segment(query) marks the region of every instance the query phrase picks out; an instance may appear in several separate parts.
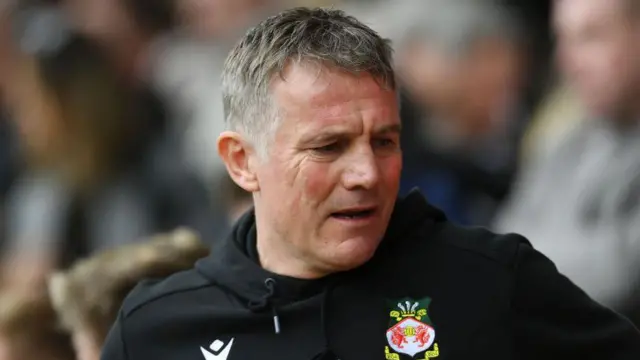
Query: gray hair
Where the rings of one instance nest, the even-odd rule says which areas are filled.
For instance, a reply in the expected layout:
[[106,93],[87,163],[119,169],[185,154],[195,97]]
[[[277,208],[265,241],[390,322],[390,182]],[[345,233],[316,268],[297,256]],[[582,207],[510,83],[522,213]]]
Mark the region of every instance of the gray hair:
[[440,50],[452,56],[464,56],[479,40],[493,38],[515,43],[522,39],[522,30],[513,14],[508,12],[506,8],[492,1],[482,0],[404,0],[403,6],[399,6],[395,18],[398,22],[397,33],[402,42],[423,41],[435,46]]
[[385,86],[395,90],[396,86],[394,71],[392,67],[392,49],[389,41],[380,37],[376,32],[353,17],[346,15],[342,10],[297,7],[283,12],[267,19],[248,31],[230,53],[225,62],[222,78],[222,86],[224,113],[226,125],[230,130],[241,132],[257,143],[263,141],[267,137],[261,134],[271,134],[278,120],[277,110],[270,96],[270,85],[274,76],[282,76],[286,66],[292,62],[311,62],[356,74],[366,73],[371,75]]

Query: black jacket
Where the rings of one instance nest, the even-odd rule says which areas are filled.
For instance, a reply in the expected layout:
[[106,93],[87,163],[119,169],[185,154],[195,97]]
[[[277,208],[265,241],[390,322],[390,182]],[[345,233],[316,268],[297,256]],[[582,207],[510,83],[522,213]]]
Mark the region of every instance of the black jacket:
[[473,359],[579,359],[640,360],[640,335],[630,322],[596,303],[557,271],[551,261],[533,249],[525,239],[517,235],[498,236],[482,229],[461,228],[448,223],[441,212],[428,205],[420,193],[414,192],[398,202],[385,238],[373,259],[359,269],[312,281],[289,278],[270,273],[260,267],[255,244],[255,224],[252,212],[245,215],[236,226],[230,239],[214,247],[211,257],[199,261],[195,269],[174,275],[162,281],[142,283],[129,295],[105,345],[102,360],[254,360],[285,359],[300,360],[323,359],[361,360],[386,359],[436,359],[440,360]]

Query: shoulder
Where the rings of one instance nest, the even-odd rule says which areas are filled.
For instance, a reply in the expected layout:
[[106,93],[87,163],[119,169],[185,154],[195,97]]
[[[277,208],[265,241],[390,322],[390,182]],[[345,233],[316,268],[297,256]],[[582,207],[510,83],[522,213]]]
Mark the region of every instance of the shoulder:
[[176,273],[166,278],[160,279],[148,279],[140,282],[136,286],[127,296],[122,305],[122,315],[125,319],[141,309],[165,301],[172,302],[179,301],[180,296],[213,286],[213,284],[198,273],[197,269],[188,270]]
[[566,300],[570,298],[577,303],[591,303],[592,301],[586,293],[560,272],[554,262],[535,248],[524,236],[513,233],[496,233],[484,228],[461,227],[448,223],[443,223],[441,230],[437,233],[432,242],[435,243],[434,252],[438,254],[442,263],[450,264],[443,268],[464,268],[469,279],[475,279],[475,275],[480,274],[490,275],[499,288],[508,289],[512,310],[523,309],[536,306],[542,301],[549,300],[536,294],[546,294],[545,296],[557,299],[556,294],[564,294],[560,297]]
[[485,262],[511,269],[515,269],[519,261],[521,252],[535,251],[529,241],[524,236],[514,233],[497,233],[481,227],[465,227],[452,224],[452,223],[443,223],[434,240],[445,249],[458,254],[464,254]]

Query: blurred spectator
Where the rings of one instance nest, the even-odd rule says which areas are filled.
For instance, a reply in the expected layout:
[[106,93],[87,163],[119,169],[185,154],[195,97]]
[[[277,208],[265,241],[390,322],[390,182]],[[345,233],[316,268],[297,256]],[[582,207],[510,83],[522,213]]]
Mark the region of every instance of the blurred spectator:
[[521,143],[521,152],[520,167],[527,167],[530,163],[538,161],[549,156],[563,140],[571,129],[580,121],[585,118],[584,110],[575,93],[570,87],[562,83],[553,86],[532,116]]
[[223,63],[229,51],[236,41],[257,18],[262,18],[283,6],[288,0],[186,0],[177,2],[176,28],[172,32],[159,37],[150,45],[150,71],[152,82],[166,101],[172,112],[175,131],[183,136],[185,156],[188,162],[215,191],[219,191],[226,172],[217,154],[217,137],[224,129],[220,77]]
[[0,252],[3,247],[6,236],[5,211],[4,206],[7,196],[17,176],[19,163],[18,164],[17,148],[15,132],[11,123],[10,123],[1,103],[0,104]]
[[[101,46],[113,65],[118,69],[120,73],[133,83],[145,78],[148,71],[146,67],[148,45],[158,29],[164,26],[158,19],[141,22],[137,21],[141,19],[148,19],[152,17],[139,17],[141,9],[133,4],[133,0],[62,0],[63,5],[75,29]],[[156,9],[164,9],[167,2],[163,0],[157,0],[158,5],[152,9],[147,8],[148,13],[155,15],[162,12]]]
[[0,249],[6,236],[5,232],[4,209],[3,205],[6,199],[7,193],[15,178],[17,170],[17,160],[15,148],[15,132],[8,120],[8,116],[6,112],[5,97],[6,88],[9,86],[9,75],[13,61],[14,46],[11,38],[10,7],[9,1],[0,3]]
[[186,229],[179,229],[170,233],[157,235],[147,241],[138,244],[125,246],[98,254],[90,258],[79,261],[70,270],[54,274],[49,283],[50,296],[63,327],[72,334],[78,360],[98,360],[103,343],[112,325],[115,321],[124,298],[139,281],[161,279],[183,270],[191,269],[197,260],[209,255],[209,248],[198,239],[197,235]]
[[11,192],[7,207],[8,247],[5,256],[5,274],[8,285],[27,286],[39,284],[52,268],[69,265],[76,258],[113,246],[134,241],[144,236],[183,225],[193,227],[207,239],[214,237],[213,233],[225,228],[224,214],[212,214],[206,191],[184,166],[175,148],[167,147],[157,130],[157,120],[138,107],[131,92],[113,72],[101,50],[90,41],[65,30],[63,26],[48,25],[44,33],[28,27],[22,38],[21,46],[27,52],[13,81],[16,86],[11,93],[10,108],[19,131],[28,166]]
[[220,92],[220,69],[228,51],[235,41],[257,17],[261,17],[287,0],[78,0],[64,0],[65,7],[73,20],[76,28],[102,45],[118,68],[133,81],[137,81],[157,92],[170,114],[169,131],[174,135],[185,161],[212,190],[212,202],[219,201],[220,180],[224,175],[222,165],[217,156],[216,137],[223,129],[222,108]]
[[496,226],[499,231],[519,232],[531,239],[535,246],[554,261],[559,269],[596,299],[627,314],[640,308],[640,299],[636,293],[640,287],[640,149],[640,101],[640,5],[636,0],[559,0],[555,2],[554,26],[558,39],[558,59],[562,73],[585,107],[589,116],[577,123],[548,155],[530,165],[523,172],[517,188],[509,204],[503,209]]
[[15,167],[14,146],[14,137],[13,130],[8,121],[8,116],[5,103],[6,90],[9,85],[9,75],[13,66],[15,49],[12,41],[10,27],[11,29],[9,2],[4,2],[0,4],[0,203],[3,201],[14,174]]
[[426,1],[403,1],[396,17],[404,31],[397,46],[399,74],[407,91],[402,113],[404,131],[402,140],[405,157],[402,187],[404,192],[417,185],[434,204],[443,209],[452,220],[464,224],[487,224],[494,210],[508,191],[517,158],[514,150],[517,138],[515,132],[521,116],[520,109],[522,83],[525,67],[521,32],[512,15],[497,5],[478,0],[430,0]]
[[4,2],[0,4],[0,104],[2,101],[4,90],[7,85],[7,79],[9,68],[10,70],[9,64],[12,59],[13,47],[11,36],[10,7]]
[[209,40],[214,38],[226,41],[230,39],[235,39],[244,32],[253,21],[258,12],[268,6],[273,6],[276,1],[270,0],[182,0],[176,2],[181,23],[191,35]]
[[58,326],[56,314],[47,297],[36,297],[15,293],[2,293],[0,297],[0,360],[71,360],[75,358],[70,336]]
[[4,199],[13,181],[14,175],[14,171],[16,170],[14,152],[15,145],[14,144],[14,133],[11,125],[9,122],[8,117],[4,110],[0,104],[0,204]]

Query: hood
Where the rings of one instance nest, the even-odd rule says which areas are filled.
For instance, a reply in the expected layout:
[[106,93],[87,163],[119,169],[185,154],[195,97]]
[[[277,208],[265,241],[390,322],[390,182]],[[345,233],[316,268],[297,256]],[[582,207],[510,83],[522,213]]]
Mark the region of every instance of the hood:
[[[340,279],[346,273],[339,273],[319,279],[311,280],[294,278],[275,274],[264,269],[260,265],[256,244],[256,232],[255,215],[253,210],[249,210],[237,221],[228,238],[214,245],[210,256],[197,263],[196,267],[201,274],[211,281],[228,290],[248,303],[259,303],[268,297],[271,303],[280,305],[307,298],[322,292],[327,284]],[[381,257],[385,253],[384,248],[396,239],[422,225],[427,221],[440,222],[446,219],[442,212],[428,204],[424,197],[418,190],[414,189],[405,197],[397,200],[387,231],[374,257]]]

